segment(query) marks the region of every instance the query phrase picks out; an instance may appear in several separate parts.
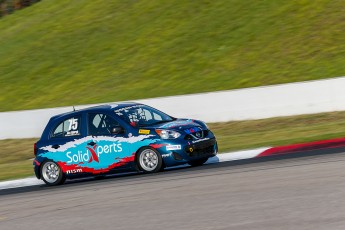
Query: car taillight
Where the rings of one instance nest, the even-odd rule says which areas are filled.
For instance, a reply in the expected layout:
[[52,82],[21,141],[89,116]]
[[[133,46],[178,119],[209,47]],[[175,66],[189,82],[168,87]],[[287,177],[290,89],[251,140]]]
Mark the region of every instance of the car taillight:
[[34,154],[36,157],[37,153],[37,143],[34,143]]

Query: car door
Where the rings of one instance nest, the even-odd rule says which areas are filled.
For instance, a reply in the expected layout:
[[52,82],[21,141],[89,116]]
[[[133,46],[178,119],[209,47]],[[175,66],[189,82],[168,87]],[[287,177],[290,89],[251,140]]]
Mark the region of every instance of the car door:
[[100,113],[88,113],[87,119],[88,129],[88,139],[90,140],[89,145],[87,148],[92,155],[88,165],[90,168],[94,169],[96,173],[100,173],[107,172],[111,170],[125,165],[133,160],[131,155],[129,151],[129,144],[125,135],[125,131],[120,124],[117,119],[106,113],[98,112]]

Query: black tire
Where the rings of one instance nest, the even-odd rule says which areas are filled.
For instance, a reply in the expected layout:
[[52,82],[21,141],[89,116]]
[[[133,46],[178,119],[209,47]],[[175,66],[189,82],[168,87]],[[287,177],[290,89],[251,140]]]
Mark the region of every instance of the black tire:
[[43,162],[41,168],[40,167],[41,176],[42,180],[48,185],[51,186],[63,184],[65,182],[66,178],[65,174],[62,171],[59,165],[56,163],[50,160]]
[[201,158],[203,159],[194,160],[187,163],[193,167],[195,167],[203,165],[208,159],[209,158]]
[[148,173],[153,173],[161,171],[163,167],[163,163],[161,155],[155,149],[149,148],[142,148],[137,154],[136,159],[136,163],[140,171],[142,171]]

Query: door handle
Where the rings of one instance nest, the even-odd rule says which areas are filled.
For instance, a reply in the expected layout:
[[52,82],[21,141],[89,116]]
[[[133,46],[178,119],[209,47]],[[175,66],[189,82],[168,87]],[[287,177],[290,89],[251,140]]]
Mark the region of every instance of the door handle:
[[57,144],[54,145],[52,145],[52,148],[57,149],[61,146]]
[[96,143],[92,141],[87,144],[87,145],[94,146]]

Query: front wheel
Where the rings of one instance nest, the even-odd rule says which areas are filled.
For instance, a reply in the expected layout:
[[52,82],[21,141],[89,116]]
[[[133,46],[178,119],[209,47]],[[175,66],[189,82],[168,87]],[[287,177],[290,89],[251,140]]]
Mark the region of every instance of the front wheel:
[[43,180],[46,184],[50,186],[55,185],[63,184],[64,183],[66,178],[61,169],[59,165],[52,161],[48,161],[44,162],[41,168],[41,175]]
[[162,158],[160,154],[155,150],[150,148],[147,148],[140,150],[137,156],[137,164],[140,170],[146,172],[159,172],[162,168],[163,163],[162,162]]
[[194,160],[187,163],[193,167],[200,166],[204,164],[208,159],[209,158],[201,158],[203,159]]

